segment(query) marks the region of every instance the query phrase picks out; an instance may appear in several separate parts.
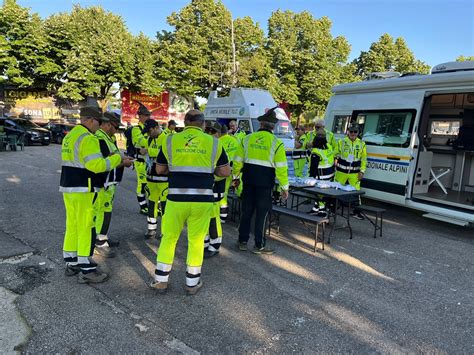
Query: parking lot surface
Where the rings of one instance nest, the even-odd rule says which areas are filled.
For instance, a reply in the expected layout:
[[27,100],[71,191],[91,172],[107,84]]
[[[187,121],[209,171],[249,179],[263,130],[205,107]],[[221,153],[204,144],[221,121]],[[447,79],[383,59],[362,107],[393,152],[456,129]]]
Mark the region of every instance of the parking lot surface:
[[[91,286],[78,284],[75,277],[65,277],[62,252],[65,213],[61,195],[58,191],[60,172],[60,145],[30,147],[18,152],[0,152],[0,291],[0,297],[16,297],[16,314],[10,324],[22,323],[25,331],[15,345],[19,351],[72,353],[85,352],[224,353],[357,352],[370,353],[389,352],[474,353],[474,287],[473,276],[474,230],[425,219],[414,211],[389,205],[378,205],[386,208],[383,238],[373,239],[373,228],[365,221],[354,221],[354,239],[349,240],[347,230],[338,230],[324,252],[311,252],[312,238],[303,226],[292,220],[282,218],[282,229],[268,241],[278,251],[269,257],[238,251],[235,245],[238,232],[236,223],[225,224],[221,255],[205,261],[203,268],[203,289],[195,296],[186,296],[184,290],[186,243],[185,233],[181,236],[170,281],[172,286],[165,295],[159,295],[148,287],[153,276],[158,240],[144,240],[146,217],[138,214],[134,182],[135,172],[128,169],[116,195],[110,236],[121,242],[116,259],[94,258],[112,277],[107,283]],[[3,341],[7,335],[0,326],[0,352],[12,351],[12,342]]]

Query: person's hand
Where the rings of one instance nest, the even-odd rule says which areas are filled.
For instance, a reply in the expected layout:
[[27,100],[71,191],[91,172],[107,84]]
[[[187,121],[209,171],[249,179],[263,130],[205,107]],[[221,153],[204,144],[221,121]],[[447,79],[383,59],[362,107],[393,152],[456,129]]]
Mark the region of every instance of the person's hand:
[[289,191],[287,190],[282,190],[281,193],[281,199],[282,201],[286,201],[288,199],[289,195]]
[[240,179],[235,179],[232,181],[232,185],[234,188],[238,188],[240,184]]
[[364,173],[363,172],[359,172],[358,175],[358,179],[360,182],[363,178],[364,176]]
[[121,166],[129,167],[133,165],[134,159],[127,156],[122,156]]
[[146,148],[140,148],[139,150],[141,155],[146,155],[148,151]]
[[312,147],[312,142],[308,142],[306,145],[307,148],[311,149]]

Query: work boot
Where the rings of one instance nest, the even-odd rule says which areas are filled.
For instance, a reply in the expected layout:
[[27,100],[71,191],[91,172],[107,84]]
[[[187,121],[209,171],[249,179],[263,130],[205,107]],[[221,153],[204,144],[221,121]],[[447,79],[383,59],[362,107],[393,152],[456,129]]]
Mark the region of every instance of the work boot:
[[212,251],[208,250],[205,250],[204,253],[204,258],[207,259],[212,257],[218,254],[220,252],[216,250]]
[[102,244],[104,245],[96,245],[94,249],[94,253],[98,255],[102,256],[106,258],[112,258],[116,256],[115,252],[107,245],[107,243]]
[[157,232],[155,231],[157,230],[152,230],[148,229],[145,235],[145,239],[148,239],[156,237]]
[[271,248],[264,246],[266,247],[259,247],[255,246],[252,250],[253,253],[259,255],[263,254],[266,255],[270,255],[274,253],[274,250]]
[[107,280],[109,276],[109,275],[103,272],[96,270],[96,271],[89,273],[84,274],[81,270],[78,275],[78,283],[84,284],[93,283],[101,283]]
[[185,288],[187,296],[188,295],[195,295],[199,290],[202,286],[202,281],[200,280],[196,286],[190,286],[186,285]]
[[154,280],[150,285],[151,288],[159,292],[159,293],[163,293],[167,290],[168,286],[168,282],[162,282]]
[[149,216],[148,215],[148,208],[146,207],[142,208],[141,208],[139,213],[143,215]]
[[238,242],[238,247],[240,251],[247,251],[247,243],[245,242]]
[[79,266],[75,265],[66,265],[65,272],[65,276],[73,276],[78,274],[81,270]]

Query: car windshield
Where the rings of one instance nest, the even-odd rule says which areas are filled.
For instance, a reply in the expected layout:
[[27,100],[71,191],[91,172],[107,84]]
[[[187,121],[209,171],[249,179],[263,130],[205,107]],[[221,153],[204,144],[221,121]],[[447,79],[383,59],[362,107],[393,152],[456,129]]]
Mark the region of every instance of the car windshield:
[[30,121],[26,120],[16,120],[15,122],[19,125],[25,128],[40,128],[40,126]]
[[[295,135],[294,130],[290,122],[288,121],[282,120],[278,120],[278,121],[275,126],[274,131],[275,136],[276,136],[280,138],[286,138],[293,139]],[[252,124],[255,132],[256,131],[260,128],[260,125],[257,119],[252,119]]]

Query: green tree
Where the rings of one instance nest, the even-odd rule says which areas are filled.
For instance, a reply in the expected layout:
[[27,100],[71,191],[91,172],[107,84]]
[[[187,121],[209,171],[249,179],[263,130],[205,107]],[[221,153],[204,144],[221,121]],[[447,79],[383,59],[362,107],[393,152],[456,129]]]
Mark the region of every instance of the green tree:
[[389,34],[383,34],[378,41],[371,44],[369,51],[362,51],[359,57],[353,63],[356,67],[356,74],[363,77],[370,73],[376,72],[395,71],[402,73],[416,72],[423,73],[429,73],[430,66],[423,62],[416,59],[413,53],[408,47],[404,39],[400,37],[394,40]]
[[278,10],[271,15],[268,24],[268,36],[267,49],[271,64],[276,76],[269,88],[277,101],[284,101],[290,104],[290,109],[298,117],[305,111],[323,112],[331,95],[331,87],[341,82],[356,80],[352,73],[352,67],[347,62],[350,46],[344,37],[332,37],[331,32],[331,22],[326,16],[316,20],[309,12],[296,13]]
[[82,100],[87,97],[93,97],[99,100],[102,106],[106,106],[108,98],[113,94],[112,89],[114,84],[129,85],[133,82],[133,68],[134,64],[132,35],[128,31],[121,17],[113,14],[99,7],[93,7],[85,8],[75,5],[71,13],[54,14],[45,21],[45,29],[51,44],[48,55],[56,64],[59,69],[55,74],[55,83],[58,97],[78,101]]
[[153,95],[161,94],[165,89],[157,78],[156,66],[157,58],[157,44],[152,40],[142,33],[139,33],[139,35],[133,38],[132,48],[133,58],[132,72],[131,82],[127,83],[123,83],[123,86],[135,91],[141,92]]
[[4,0],[3,5],[0,9],[0,82],[17,85],[21,87],[34,86],[46,86],[49,74],[56,69],[53,62],[44,54],[48,45],[44,32],[41,18],[36,14],[32,14],[29,9],[19,6],[15,0]]
[[457,60],[455,61],[474,61],[474,56],[466,56],[461,55],[455,59]]
[[157,71],[158,77],[165,85],[169,89],[183,95],[198,95],[206,97],[209,91],[217,88],[231,81],[228,68],[231,61],[231,15],[220,0],[192,0],[189,4],[182,8],[178,13],[174,12],[167,18],[168,24],[175,29],[171,32],[163,31],[157,34],[158,50]]
[[266,39],[263,31],[257,23],[254,23],[250,17],[245,17],[234,20],[234,32],[236,59],[237,65],[235,86],[246,87],[253,87],[268,88],[275,79],[275,72],[271,67],[271,63],[265,49],[265,45]]

